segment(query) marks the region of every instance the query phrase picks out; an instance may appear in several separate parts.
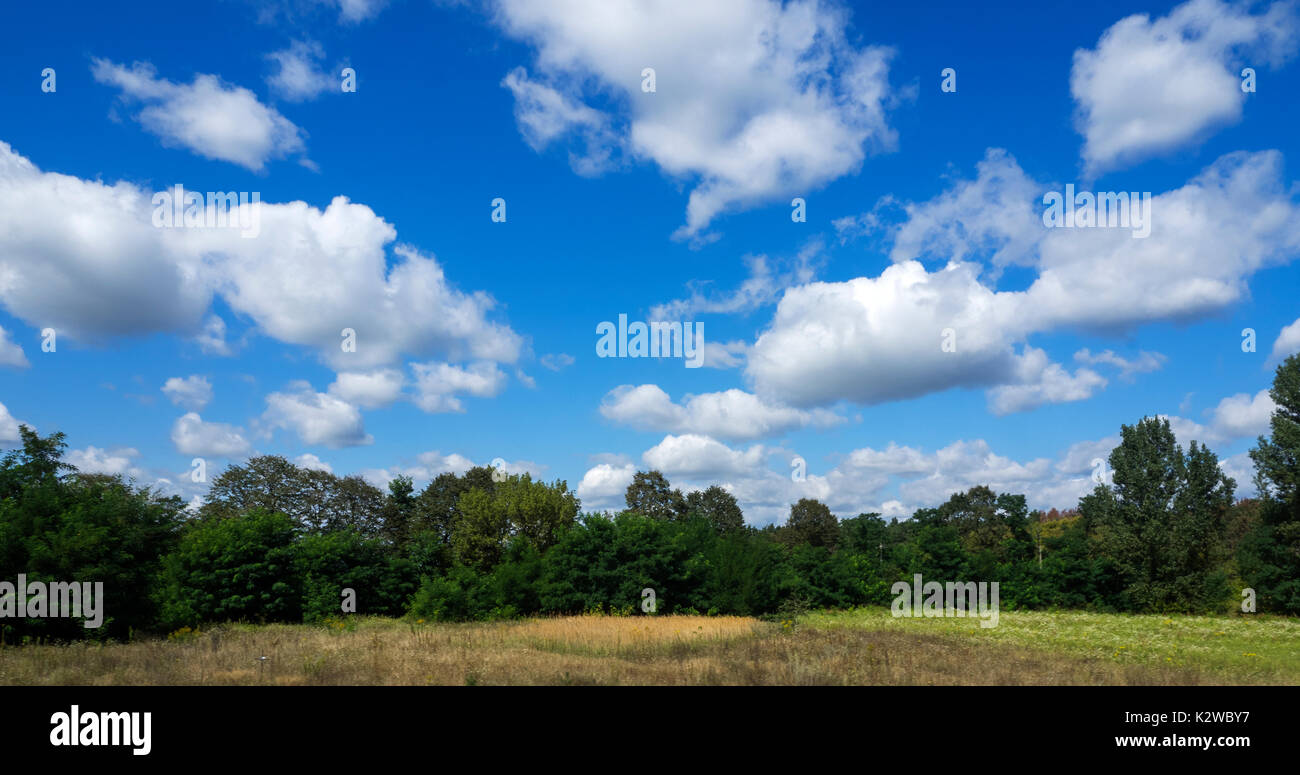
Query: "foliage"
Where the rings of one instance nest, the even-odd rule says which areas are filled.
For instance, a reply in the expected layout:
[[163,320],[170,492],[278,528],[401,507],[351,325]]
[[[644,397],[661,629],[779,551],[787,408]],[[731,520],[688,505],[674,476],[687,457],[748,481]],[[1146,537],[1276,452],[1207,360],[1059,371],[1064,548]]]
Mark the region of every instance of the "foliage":
[[60,459],[66,446],[61,432],[42,438],[29,427],[20,426],[21,447],[6,454],[0,464],[0,580],[16,585],[18,574],[24,574],[28,582],[103,583],[103,598],[99,603],[103,617],[101,628],[85,628],[83,619],[59,618],[0,620],[0,634],[7,643],[21,636],[52,638],[125,637],[131,630],[151,626],[156,613],[151,594],[162,556],[173,548],[184,509],[181,500],[134,487],[117,476],[79,474]]
[[1120,605],[1125,610],[1170,611],[1206,610],[1222,603],[1231,593],[1220,567],[1224,558],[1225,523],[1236,483],[1222,472],[1214,453],[1193,440],[1184,454],[1165,418],[1145,418],[1133,426],[1121,426],[1121,443],[1110,455],[1114,486],[1101,485],[1079,505],[1086,523],[1099,529],[1102,553],[1111,560],[1123,580]]
[[255,509],[246,514],[194,524],[183,536],[175,552],[165,557],[159,598],[164,626],[168,629],[211,621],[297,621],[301,619],[301,582],[294,572],[293,546],[296,530],[294,521],[284,514]]
[[824,502],[806,498],[794,503],[783,526],[749,527],[734,496],[719,485],[682,495],[659,471],[637,472],[626,491],[627,512],[580,515],[580,502],[564,481],[544,482],[483,467],[438,475],[419,492],[408,476],[391,480],[386,494],[362,479],[299,467],[278,456],[257,456],[218,475],[200,512],[115,476],[79,474],[63,461],[64,438],[20,428],[21,446],[0,460],[0,581],[104,581],[105,627],[95,632],[70,619],[6,619],[2,639],[124,637],[133,631],[188,632],[209,622],[351,622],[341,607],[343,590],[354,590],[357,612],[439,621],[595,612],[766,616],[808,609],[888,605],[897,580],[998,581],[1004,610],[1065,608],[1107,612],[1220,612],[1236,604],[1243,585],[1258,591],[1258,611],[1300,615],[1300,356],[1279,365],[1271,394],[1277,406],[1267,437],[1252,451],[1260,497],[1234,503],[1235,486],[1212,451],[1194,440],[1181,447],[1165,419],[1147,418],[1121,428],[1121,442],[1110,455],[1114,483],[1098,485],[1073,511],[1029,512],[1025,496],[976,486],[901,520],[868,513],[840,520]]
[[688,508],[686,500],[679,490],[671,488],[669,483],[662,473],[656,470],[645,472],[639,471],[634,474],[633,480],[626,489],[625,499],[628,510],[647,517],[660,520],[675,520],[685,516]]
[[1269,438],[1260,437],[1250,455],[1256,466],[1256,483],[1262,499],[1257,516],[1242,539],[1239,554],[1240,570],[1246,582],[1257,592],[1260,609],[1300,616],[1300,354],[1288,357],[1277,369],[1270,395],[1277,407],[1271,417]]

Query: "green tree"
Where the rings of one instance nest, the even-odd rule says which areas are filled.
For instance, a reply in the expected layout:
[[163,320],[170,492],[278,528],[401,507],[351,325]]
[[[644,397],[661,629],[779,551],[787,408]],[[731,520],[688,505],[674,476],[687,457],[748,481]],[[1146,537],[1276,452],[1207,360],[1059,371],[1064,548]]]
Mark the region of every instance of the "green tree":
[[711,546],[707,556],[708,573],[705,592],[707,608],[721,614],[758,615],[775,610],[780,601],[784,567],[781,547],[756,531],[736,530],[721,535]]
[[65,639],[124,637],[132,630],[151,629],[158,615],[151,593],[162,555],[174,548],[185,512],[183,501],[123,481],[119,476],[81,474],[61,459],[67,445],[61,432],[42,438],[28,426],[19,426],[21,447],[6,454],[0,462],[0,578],[14,583],[18,574],[24,574],[29,582],[103,583],[103,596],[98,602],[104,620],[99,628],[85,628],[83,619],[0,619],[0,634],[7,643],[23,635]]
[[1215,453],[1193,441],[1186,455],[1182,452],[1166,418],[1144,418],[1134,426],[1121,426],[1121,444],[1110,453],[1114,487],[1100,485],[1091,496],[1082,500],[1079,507],[1088,525],[1096,526],[1102,539],[1101,548],[1125,579],[1124,607],[1146,610],[1204,609],[1224,599],[1226,578],[1216,582],[1213,565],[1222,544],[1225,512],[1231,505],[1235,483],[1221,472]]
[[633,480],[626,489],[625,498],[628,510],[653,519],[666,520],[675,520],[685,517],[687,510],[686,501],[679,489],[673,489],[664,475],[655,469],[647,472],[639,471],[634,474]]
[[545,555],[541,603],[544,611],[560,613],[578,613],[594,609],[640,612],[644,588],[655,590],[657,613],[670,613],[694,609],[703,613],[710,607],[704,595],[709,569],[707,555],[717,536],[708,522],[700,518],[667,522],[629,511],[610,519],[599,515],[588,515],[572,529]]
[[281,456],[265,455],[251,458],[245,464],[230,466],[212,481],[204,504],[200,512],[204,519],[229,518],[255,509],[286,514],[304,523],[310,521],[305,471]]
[[824,547],[831,550],[835,549],[838,544],[840,530],[838,521],[826,505],[815,499],[804,498],[792,505],[786,527],[794,543],[807,543],[815,547]]
[[1241,571],[1247,583],[1256,591],[1259,610],[1300,615],[1300,353],[1289,357],[1277,367],[1270,395],[1276,406],[1270,420],[1270,438],[1260,437],[1255,448],[1250,453],[1256,469],[1255,482],[1262,501],[1257,522],[1241,542],[1238,555]]
[[841,533],[840,546],[850,552],[866,555],[878,560],[882,558],[888,530],[887,525],[878,513],[862,513],[856,517],[840,520]]
[[365,615],[401,616],[405,611],[405,600],[415,589],[411,563],[405,559],[391,556],[381,539],[367,538],[352,530],[342,530],[331,532],[300,536],[293,546],[293,574],[302,588],[302,613],[304,621],[313,622],[328,616],[337,617],[345,613],[342,609],[343,590],[351,590],[355,597],[355,613]]
[[286,514],[302,532],[319,532],[352,529],[368,536],[377,535],[381,524],[381,514],[385,501],[381,491],[358,476],[339,477],[327,471],[299,467],[280,456],[256,456],[243,464],[228,467],[211,484],[206,502],[199,513],[205,519],[220,519],[246,513],[255,509]]
[[476,487],[463,494],[458,503],[458,514],[452,530],[452,548],[460,562],[485,570],[494,567],[500,559],[508,541],[515,538],[525,541],[539,552],[544,552],[554,544],[560,532],[573,524],[579,509],[578,498],[568,490],[566,481],[559,480],[551,484],[533,481],[530,475],[526,473],[521,475],[510,475],[495,484],[494,490],[490,493]]
[[413,517],[412,534],[417,535],[430,532],[444,545],[450,546],[453,527],[459,514],[459,501],[461,496],[473,489],[478,489],[488,494],[495,492],[496,484],[493,468],[480,466],[469,469],[463,476],[445,472],[434,478],[418,496]]
[[417,497],[413,517],[412,534],[431,532],[443,543],[449,544],[459,498],[470,489],[468,483],[461,477],[449,472],[444,472],[435,477]]
[[693,491],[686,498],[686,509],[688,513],[701,515],[711,524],[718,533],[726,533],[742,529],[745,525],[743,513],[735,497],[721,486],[713,485],[702,491]]
[[1300,353],[1289,357],[1277,367],[1270,395],[1276,407],[1270,418],[1270,438],[1259,436],[1256,447],[1249,453],[1256,468],[1256,486],[1260,495],[1284,507],[1290,520],[1300,520]]
[[218,621],[290,622],[301,620],[302,604],[300,583],[294,571],[294,541],[298,526],[286,515],[255,509],[244,514],[196,524],[186,531],[175,551],[164,558],[162,580],[159,596],[164,624],[169,628]]
[[396,551],[400,553],[405,551],[410,541],[417,502],[411,477],[399,475],[389,482],[389,490],[381,513],[382,535]]

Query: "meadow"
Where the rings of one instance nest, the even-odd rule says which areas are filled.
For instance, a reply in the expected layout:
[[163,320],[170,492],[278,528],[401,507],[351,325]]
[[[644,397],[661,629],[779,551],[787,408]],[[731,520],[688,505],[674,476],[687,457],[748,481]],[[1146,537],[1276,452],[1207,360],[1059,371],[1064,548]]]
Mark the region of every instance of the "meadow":
[[1097,685],[1300,684],[1300,620],[1265,616],[1164,616],[1059,612],[1003,612],[998,628],[979,628],[977,619],[911,619],[891,617],[888,608],[861,608],[844,611],[824,611],[778,622],[740,617],[666,616],[583,616],[449,624],[376,617],[356,617],[317,624],[229,624],[118,643],[35,644],[0,648],[0,685],[999,685]]

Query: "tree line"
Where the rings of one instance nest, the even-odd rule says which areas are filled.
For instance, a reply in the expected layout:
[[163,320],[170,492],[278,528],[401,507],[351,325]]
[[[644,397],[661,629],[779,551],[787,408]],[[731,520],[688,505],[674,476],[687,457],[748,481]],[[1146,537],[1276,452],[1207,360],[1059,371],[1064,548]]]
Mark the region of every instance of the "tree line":
[[1003,608],[1070,608],[1125,612],[1225,612],[1242,609],[1243,590],[1258,611],[1300,616],[1300,356],[1294,355],[1276,369],[1270,430],[1252,449],[1257,497],[1239,501],[1214,452],[1193,440],[1184,451],[1164,418],[1147,417],[1121,428],[1121,441],[1108,458],[1113,475],[1066,513],[1029,511],[1025,496],[976,486],[903,521],[868,513],[840,519],[819,500],[800,499],[783,525],[748,527],[736,498],[718,485],[683,495],[658,471],[637,472],[626,492],[627,509],[617,514],[585,513],[564,480],[546,482],[485,467],[438,475],[417,493],[410,477],[393,478],[385,492],[356,476],[306,469],[277,456],[257,456],[219,474],[197,514],[179,500],[114,476],[79,473],[63,460],[65,436],[20,428],[21,445],[0,459],[0,580],[105,582],[105,626],[93,631],[72,620],[0,618],[0,641],[121,637],[224,621],[311,622],[342,615],[344,590],[353,590],[356,613],[447,621],[590,612],[641,614],[644,589],[653,589],[657,613],[788,615],[810,608],[889,604],[891,584],[917,574],[939,581],[999,581]]

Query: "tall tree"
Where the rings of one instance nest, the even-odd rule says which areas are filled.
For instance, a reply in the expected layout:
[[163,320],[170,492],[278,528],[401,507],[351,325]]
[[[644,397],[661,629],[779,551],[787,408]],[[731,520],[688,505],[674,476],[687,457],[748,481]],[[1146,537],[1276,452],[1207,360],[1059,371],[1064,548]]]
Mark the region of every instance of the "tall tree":
[[887,535],[887,525],[879,513],[860,513],[857,517],[840,520],[841,540],[840,545],[850,552],[867,555],[878,562],[883,559]]
[[686,498],[686,509],[689,514],[697,514],[706,518],[718,533],[725,533],[742,529],[745,525],[743,513],[734,496],[720,486],[714,485],[702,491],[693,491]]
[[413,518],[416,510],[416,500],[412,477],[400,475],[389,482],[389,491],[385,499],[382,514],[382,535],[397,552],[403,551],[409,542]]
[[452,525],[457,513],[457,504],[460,497],[471,488],[467,482],[455,473],[445,472],[435,477],[418,496],[415,509],[413,532],[418,535],[428,532],[432,533],[443,543],[450,543]]
[[1300,615],[1300,353],[1289,357],[1277,368],[1270,395],[1276,406],[1270,420],[1270,438],[1260,437],[1250,455],[1256,466],[1255,482],[1263,502],[1258,522],[1242,542],[1239,553],[1242,570],[1247,582],[1256,590],[1260,609]]
[[805,498],[792,505],[786,527],[793,539],[794,543],[807,543],[815,547],[823,547],[833,550],[838,545],[839,535],[839,522],[827,506],[818,500]]
[[1289,357],[1277,367],[1270,395],[1276,407],[1270,419],[1270,438],[1259,436],[1256,447],[1249,453],[1256,468],[1256,483],[1259,494],[1283,506],[1291,519],[1300,519],[1300,353]]
[[567,489],[567,483],[561,480],[549,485],[542,482],[534,482],[527,473],[520,475],[508,475],[504,481],[497,482],[491,494],[476,487],[463,494],[458,503],[456,520],[453,525],[451,543],[457,559],[462,563],[487,571],[499,562],[510,539],[522,539],[541,553],[553,545],[562,531],[574,523],[579,507],[578,499]]
[[281,456],[265,455],[251,458],[244,465],[231,465],[212,481],[207,498],[200,512],[204,519],[226,518],[258,509],[273,513],[283,513],[305,524],[315,521],[315,511],[309,497],[309,485],[305,471]]
[[1193,442],[1185,456],[1165,418],[1144,418],[1133,426],[1121,426],[1121,444],[1110,453],[1114,487],[1100,486],[1079,504],[1087,525],[1098,527],[1105,553],[1126,579],[1124,594],[1128,606],[1141,609],[1204,608],[1222,599],[1227,588],[1212,588],[1211,560],[1221,545],[1225,512],[1231,504],[1235,483],[1223,473],[1213,452]]
[[654,519],[665,520],[676,520],[684,517],[687,511],[686,501],[680,490],[673,489],[662,473],[656,470],[636,472],[624,495],[628,510]]
[[352,528],[365,536],[375,536],[380,526],[380,513],[384,504],[384,494],[357,475],[339,477],[328,471],[302,468],[279,456],[257,456],[240,465],[230,466],[212,482],[206,502],[199,513],[204,520],[228,518],[258,509],[287,515],[300,530],[307,532],[327,532]]

